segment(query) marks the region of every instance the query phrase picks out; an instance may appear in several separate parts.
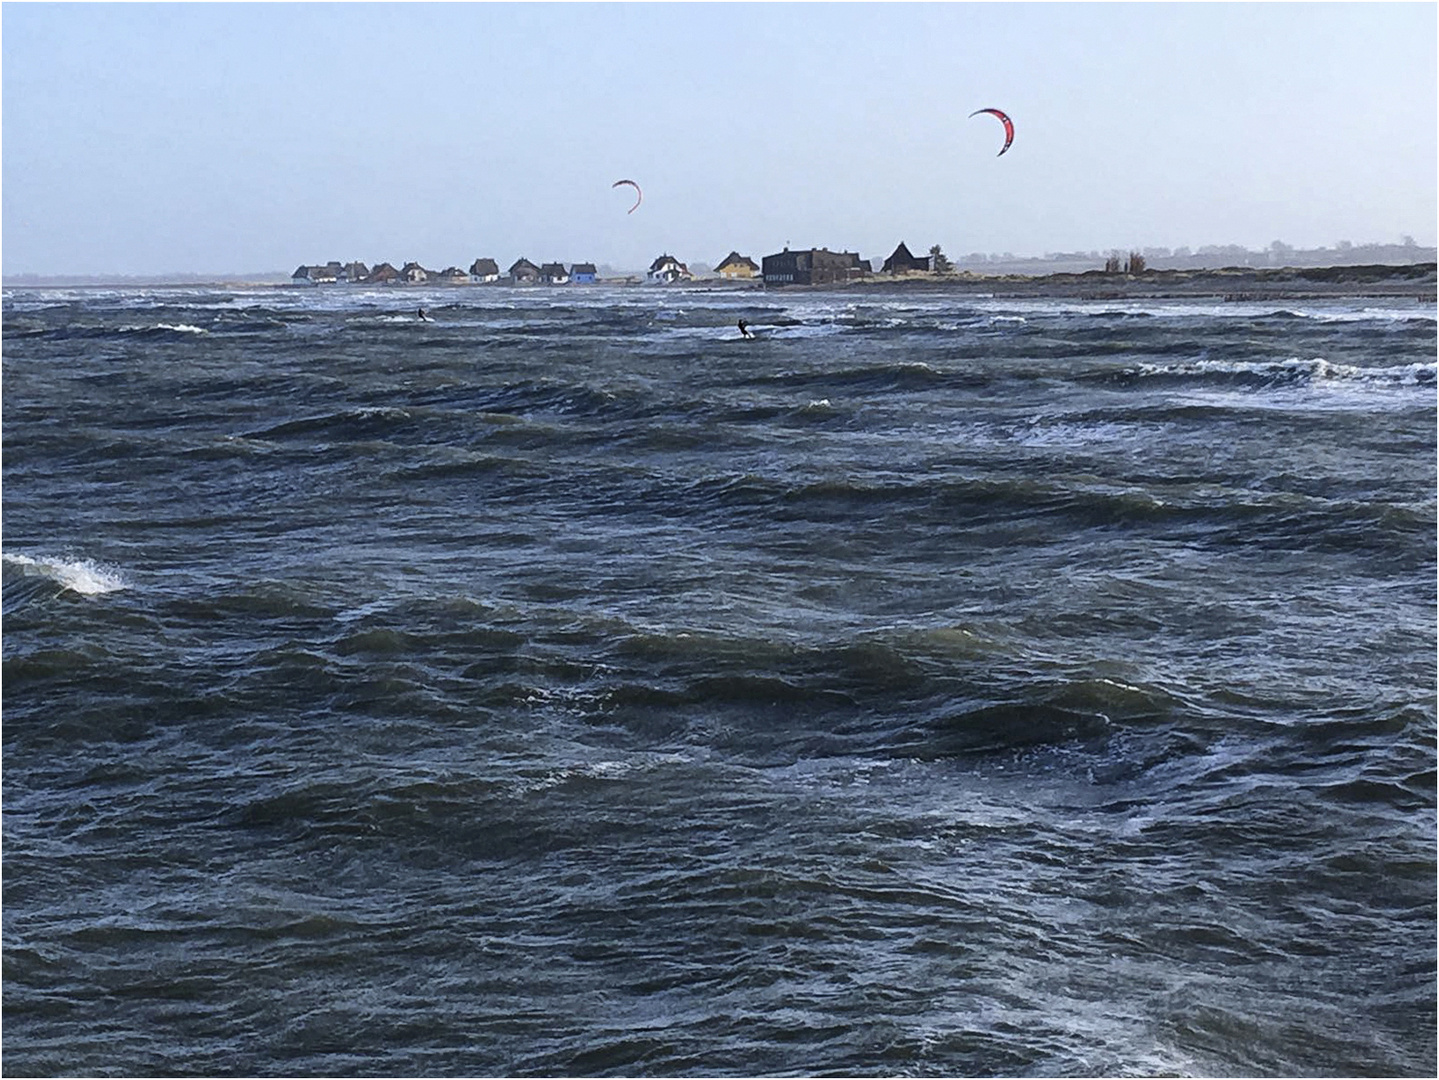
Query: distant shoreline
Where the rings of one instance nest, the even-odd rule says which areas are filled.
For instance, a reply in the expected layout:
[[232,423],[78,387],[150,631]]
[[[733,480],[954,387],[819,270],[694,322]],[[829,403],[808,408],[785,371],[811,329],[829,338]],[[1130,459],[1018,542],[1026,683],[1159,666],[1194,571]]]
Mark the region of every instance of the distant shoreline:
[[1403,298],[1436,301],[1436,263],[1419,264],[1293,268],[1233,268],[1194,270],[1156,270],[1130,274],[1096,271],[1036,275],[981,275],[965,272],[950,275],[876,276],[841,285],[780,287],[820,291],[857,291],[886,287],[924,292],[978,294],[1000,298],[1039,298],[1099,300],[1153,299],[1216,299],[1229,301],[1342,298]]
[[[1075,273],[989,275],[965,271],[948,274],[872,275],[848,283],[768,286],[758,279],[734,281],[712,278],[671,285],[656,285],[632,279],[599,281],[599,286],[668,290],[685,289],[768,292],[862,292],[880,289],[897,289],[918,293],[961,294],[1000,298],[1103,300],[1156,299],[1214,299],[1228,301],[1261,301],[1273,299],[1401,298],[1432,302],[1436,301],[1436,263],[1289,268],[1236,267],[1192,270],[1147,270],[1137,274],[1109,273],[1098,270]],[[75,277],[4,281],[3,288],[30,289],[63,288],[208,288],[294,289],[292,285],[271,280],[233,279],[150,281]],[[590,288],[586,285],[516,286],[481,284],[467,285],[383,286],[400,293],[415,288],[431,290],[509,288],[542,291],[555,288]],[[357,286],[320,286],[320,291]]]

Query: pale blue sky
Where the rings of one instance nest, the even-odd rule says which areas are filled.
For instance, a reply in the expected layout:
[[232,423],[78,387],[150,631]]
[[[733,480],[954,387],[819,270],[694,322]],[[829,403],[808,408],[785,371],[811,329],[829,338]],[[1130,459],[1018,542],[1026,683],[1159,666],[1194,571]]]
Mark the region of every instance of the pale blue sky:
[[[660,251],[711,264],[733,249],[758,257],[788,244],[887,254],[901,238],[913,247],[1039,255],[1052,251],[1237,243],[1257,249],[1276,239],[1303,247],[1367,241],[1436,243],[1436,5],[1429,3],[1244,4],[690,3],[59,4],[6,2],[0,11],[4,270],[7,274],[270,271],[329,259],[467,266],[478,255],[645,266]],[[989,105],[1011,113],[1018,134],[1003,158],[998,122],[967,114]],[[623,176],[643,184],[645,203],[629,216],[629,194],[609,186]]]

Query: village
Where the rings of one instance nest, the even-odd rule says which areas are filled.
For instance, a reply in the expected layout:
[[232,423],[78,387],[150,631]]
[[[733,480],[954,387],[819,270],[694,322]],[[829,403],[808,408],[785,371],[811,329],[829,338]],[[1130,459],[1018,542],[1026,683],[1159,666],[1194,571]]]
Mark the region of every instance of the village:
[[901,241],[887,258],[866,260],[853,252],[823,248],[789,249],[763,256],[759,261],[733,250],[712,268],[698,262],[694,269],[667,252],[657,257],[643,274],[599,269],[593,262],[537,264],[521,257],[503,272],[495,258],[477,258],[467,270],[453,266],[437,272],[410,261],[398,269],[386,262],[371,268],[360,262],[299,266],[289,280],[294,286],[474,286],[693,285],[743,288],[905,283],[1008,295],[1059,295],[1087,298],[1217,296],[1227,299],[1251,299],[1280,292],[1295,295],[1434,296],[1434,249],[1420,247],[1407,238],[1405,245],[1341,245],[1334,250],[1301,251],[1276,243],[1262,253],[1223,248],[1196,266],[1188,252],[1163,249],[1073,253],[1030,264],[1006,264],[974,255],[951,261],[937,244],[917,256]]
[[[705,275],[693,273],[686,264],[666,252],[655,259],[642,278],[630,274],[601,278],[593,262],[576,262],[567,267],[561,262],[535,263],[522,257],[502,272],[495,258],[476,258],[467,270],[454,265],[438,272],[409,261],[398,269],[384,261],[371,269],[361,262],[300,265],[290,279],[293,286],[373,285],[392,286],[477,285],[559,286],[602,283],[617,284],[645,283],[671,285],[700,280],[773,285],[816,285],[846,283],[873,274],[872,263],[853,252],[833,252],[826,248],[786,249],[763,257],[760,264],[733,250]],[[902,241],[879,271],[888,275],[943,273],[950,267],[937,245],[927,255],[915,257]]]

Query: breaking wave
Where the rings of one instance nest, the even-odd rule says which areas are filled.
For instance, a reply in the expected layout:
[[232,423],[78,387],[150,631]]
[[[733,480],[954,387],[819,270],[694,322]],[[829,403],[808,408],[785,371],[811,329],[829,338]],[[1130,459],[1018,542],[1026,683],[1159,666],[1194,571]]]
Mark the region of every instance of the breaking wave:
[[24,576],[46,578],[60,585],[63,589],[87,596],[103,595],[129,588],[128,584],[118,572],[101,566],[89,560],[72,560],[48,557],[35,558],[30,556],[5,553],[3,559],[5,570]]

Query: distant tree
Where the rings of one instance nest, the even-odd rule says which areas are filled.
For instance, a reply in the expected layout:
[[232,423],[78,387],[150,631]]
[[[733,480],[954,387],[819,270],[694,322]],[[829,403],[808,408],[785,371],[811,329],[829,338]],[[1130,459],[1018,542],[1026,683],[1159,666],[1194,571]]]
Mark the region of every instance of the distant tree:
[[1105,264],[1105,273],[1110,274],[1117,274],[1121,272],[1121,259],[1118,252],[1113,252],[1108,257]]
[[1139,251],[1130,251],[1124,272],[1128,274],[1140,274],[1144,272],[1146,265],[1145,257]]
[[940,245],[936,244],[932,246],[929,252],[930,258],[930,269],[937,273],[949,273],[953,269],[950,261],[942,252]]
[[1411,235],[1406,234],[1401,237],[1401,245],[1407,248],[1417,246],[1414,237]]

